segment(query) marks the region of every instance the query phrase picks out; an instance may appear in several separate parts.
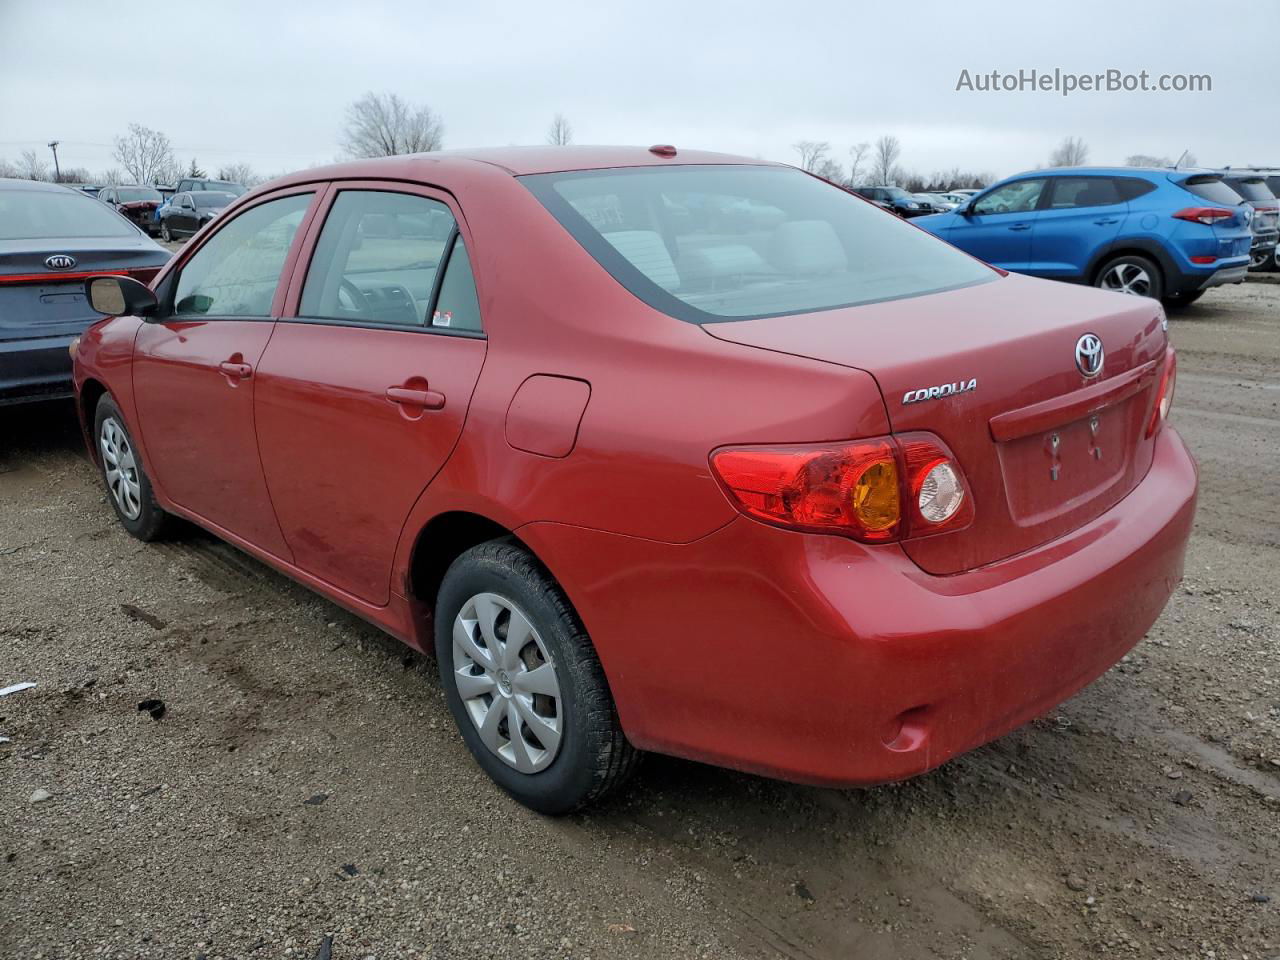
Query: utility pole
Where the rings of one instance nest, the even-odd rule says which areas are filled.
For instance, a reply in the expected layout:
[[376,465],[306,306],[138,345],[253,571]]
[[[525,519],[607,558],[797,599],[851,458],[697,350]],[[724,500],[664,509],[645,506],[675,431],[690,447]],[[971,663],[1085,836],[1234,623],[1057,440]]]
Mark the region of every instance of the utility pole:
[[60,182],[60,170],[57,155],[57,148],[60,142],[55,140],[48,143],[48,145],[52,151],[55,165],[55,183]]

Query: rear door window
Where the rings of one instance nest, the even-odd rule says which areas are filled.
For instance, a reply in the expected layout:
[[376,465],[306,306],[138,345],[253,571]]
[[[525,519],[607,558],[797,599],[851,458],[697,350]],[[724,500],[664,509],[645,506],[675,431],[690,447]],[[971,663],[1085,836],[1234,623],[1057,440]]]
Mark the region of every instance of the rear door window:
[[456,235],[440,286],[437,301],[432,314],[432,326],[471,332],[480,332],[482,328],[477,294],[470,261],[461,235]]
[[1124,198],[1115,180],[1107,177],[1064,177],[1053,177],[1053,186],[1047,208],[1053,210],[1112,205],[1124,202]]
[[257,205],[223,224],[181,268],[174,291],[174,315],[178,317],[269,317],[282,269],[297,230],[314,195],[306,193],[285,197]]
[[328,214],[319,237],[303,289],[299,312],[302,317],[364,324],[427,327],[428,312],[435,291],[438,269],[453,240],[455,221],[446,203],[413,194],[367,190],[346,190],[339,193]]
[[633,295],[671,316],[697,323],[796,314],[925,294],[995,279],[995,272],[926,233],[883,213],[842,189],[794,169],[743,164],[623,168],[525,176],[520,179],[580,244]]

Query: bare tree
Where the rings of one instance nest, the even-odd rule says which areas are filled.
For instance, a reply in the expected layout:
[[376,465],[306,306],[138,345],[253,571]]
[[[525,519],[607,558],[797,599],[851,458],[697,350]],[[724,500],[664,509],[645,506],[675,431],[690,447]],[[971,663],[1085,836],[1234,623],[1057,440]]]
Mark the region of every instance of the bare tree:
[[20,178],[21,173],[17,165],[6,159],[0,157],[0,178]]
[[247,187],[252,186],[262,182],[262,178],[257,175],[249,164],[241,162],[219,166],[217,173],[218,179],[238,183]]
[[357,158],[390,156],[438,150],[443,144],[443,126],[438,116],[426,105],[414,107],[394,93],[380,94],[369,92],[348,107],[346,125],[342,133],[342,144],[346,154]]
[[86,167],[62,167],[59,182],[64,183],[87,183],[92,182],[92,176]]
[[847,183],[842,165],[830,158],[823,158],[811,172],[828,181],[841,186]]
[[849,186],[856,186],[860,184],[859,171],[862,163],[866,155],[870,149],[870,144],[866,142],[861,142],[850,148],[850,159]]
[[118,168],[109,168],[101,173],[97,178],[97,182],[106,185],[119,185],[123,183],[125,179],[125,174]]
[[189,167],[185,175],[187,178],[194,178],[203,179],[207,177],[207,173],[198,164],[197,158],[193,157],[190,162]]
[[560,146],[572,143],[572,127],[563,113],[557,112],[549,126],[546,138],[548,144]]
[[113,157],[137,184],[145,185],[160,181],[162,176],[175,164],[169,140],[165,134],[138,124],[130,124],[128,134],[115,139]]
[[19,160],[19,176],[24,179],[42,181],[51,179],[49,165],[33,150],[22,151]]
[[791,147],[800,154],[800,165],[803,170],[814,173],[826,157],[830,149],[830,143],[825,141],[814,141],[805,140],[794,143]]
[[901,155],[901,144],[896,136],[885,135],[876,140],[872,162],[872,177],[875,185],[889,185],[894,182],[894,175],[896,166]]
[[1071,167],[1082,166],[1087,162],[1089,150],[1087,145],[1082,138],[1069,136],[1064,138],[1059,145],[1049,156],[1048,167]]

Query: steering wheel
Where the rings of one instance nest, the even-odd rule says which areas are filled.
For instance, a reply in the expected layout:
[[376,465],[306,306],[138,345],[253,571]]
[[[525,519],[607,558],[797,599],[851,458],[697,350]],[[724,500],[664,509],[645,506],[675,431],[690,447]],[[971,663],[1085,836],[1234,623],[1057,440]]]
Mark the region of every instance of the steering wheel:
[[[362,290],[351,281],[345,277],[340,280],[338,295],[339,306],[356,313],[362,313],[368,310],[368,301]],[[351,301],[349,306],[343,303],[343,293]]]

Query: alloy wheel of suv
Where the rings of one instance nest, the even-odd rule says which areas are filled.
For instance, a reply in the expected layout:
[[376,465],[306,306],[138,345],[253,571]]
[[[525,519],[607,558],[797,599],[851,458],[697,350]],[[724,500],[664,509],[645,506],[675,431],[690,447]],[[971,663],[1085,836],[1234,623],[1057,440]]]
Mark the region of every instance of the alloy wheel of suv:
[[1158,267],[1152,262],[1143,257],[1126,255],[1114,259],[1106,263],[1098,272],[1095,286],[1116,292],[1161,299],[1163,291],[1162,279]]

